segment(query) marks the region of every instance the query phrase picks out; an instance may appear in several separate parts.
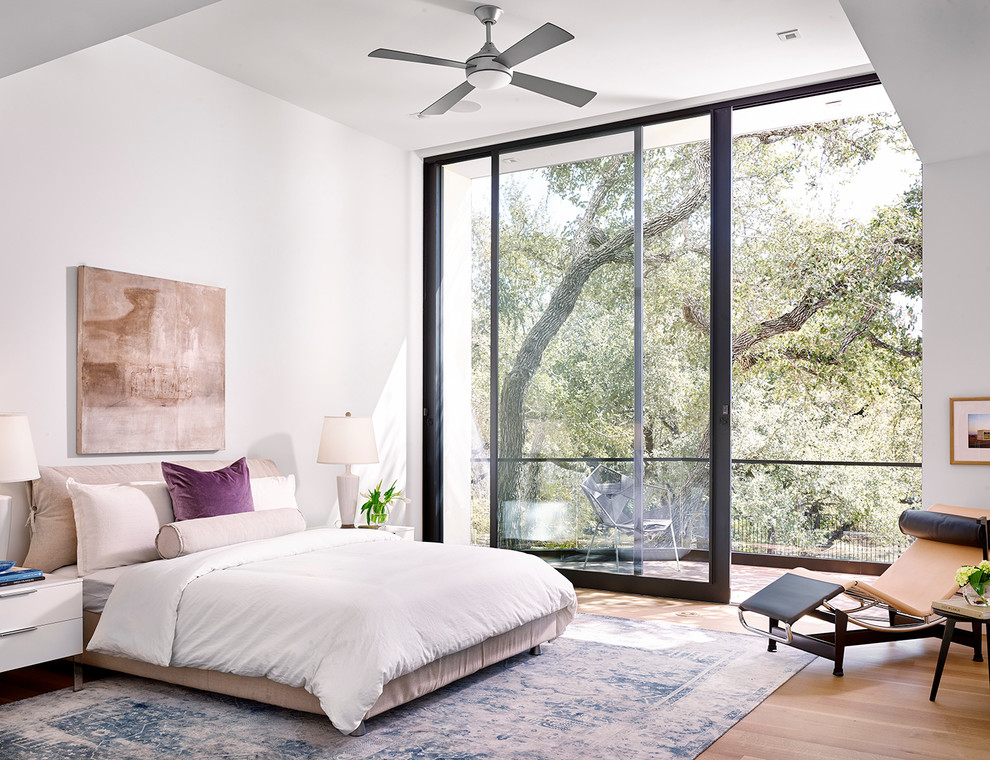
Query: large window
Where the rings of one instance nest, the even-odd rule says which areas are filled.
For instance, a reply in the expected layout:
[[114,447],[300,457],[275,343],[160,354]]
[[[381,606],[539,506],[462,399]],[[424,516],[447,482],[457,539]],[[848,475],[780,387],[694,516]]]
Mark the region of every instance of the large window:
[[851,90],[829,85],[814,93],[732,104],[582,135],[447,157],[428,163],[428,188],[437,195],[428,215],[428,308],[426,524],[435,539],[516,549],[537,554],[587,585],[705,598],[727,596],[729,535],[736,553],[888,561],[900,550],[895,515],[920,496],[920,179],[916,159],[876,80],[857,80]]
[[921,502],[921,166],[882,88],[878,86],[738,110],[733,120],[733,453],[732,504],[734,549],[748,554],[773,554],[865,562],[891,562],[907,544],[897,528],[898,514]]

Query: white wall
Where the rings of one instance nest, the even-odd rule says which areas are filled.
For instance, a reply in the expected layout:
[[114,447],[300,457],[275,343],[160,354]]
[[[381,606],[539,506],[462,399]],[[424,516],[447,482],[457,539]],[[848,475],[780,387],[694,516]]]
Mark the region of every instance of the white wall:
[[[79,458],[75,453],[75,267],[81,264],[226,288],[227,305],[226,449],[208,457],[264,456],[298,477],[298,500],[311,525],[336,519],[334,476],[344,468],[314,463],[324,414],[375,415],[384,462],[363,468],[362,488],[379,475],[404,481],[413,500],[406,521],[419,523],[421,471],[421,168],[413,155],[213,73],[126,36],[0,80],[0,411],[27,412],[41,464],[157,459],[154,455]],[[22,503],[24,487],[2,486]]]
[[949,399],[953,397],[990,397],[990,316],[979,306],[985,299],[990,277],[990,240],[986,235],[987,214],[990,209],[990,153],[969,158],[924,164],[924,199],[923,222],[924,252],[923,461],[923,500],[925,508],[936,503],[973,507],[990,507],[990,466],[949,465]]

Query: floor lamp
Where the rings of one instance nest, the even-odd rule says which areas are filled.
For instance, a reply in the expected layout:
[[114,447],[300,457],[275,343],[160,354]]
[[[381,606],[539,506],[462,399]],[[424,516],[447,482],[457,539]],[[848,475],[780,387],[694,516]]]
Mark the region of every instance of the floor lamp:
[[324,420],[317,462],[329,464],[342,464],[346,466],[345,473],[337,475],[337,489],[341,528],[354,528],[360,477],[351,472],[351,465],[377,463],[379,459],[372,420],[366,417],[353,417],[349,412],[343,417],[327,416]]
[[[36,456],[27,416],[23,414],[13,413],[0,413],[0,483],[25,482],[39,478],[39,474]],[[9,551],[10,527],[12,509],[11,496],[0,496],[0,559],[6,559]]]

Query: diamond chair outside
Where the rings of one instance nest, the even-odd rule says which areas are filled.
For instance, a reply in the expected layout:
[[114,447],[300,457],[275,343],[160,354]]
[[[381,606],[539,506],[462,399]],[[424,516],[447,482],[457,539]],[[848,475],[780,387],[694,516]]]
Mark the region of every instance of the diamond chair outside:
[[[603,465],[597,465],[582,483],[581,488],[597,511],[603,527],[613,534],[616,568],[619,568],[619,539],[622,534],[636,535],[637,529],[634,511],[635,489],[635,480],[629,476],[623,475]],[[669,532],[676,568],[680,571],[679,554],[674,531],[672,513],[668,505],[643,510],[641,531],[645,539]],[[597,538],[597,531],[589,544],[583,567],[587,566],[588,558]],[[661,488],[648,484],[644,484],[644,496],[648,488],[660,494]]]

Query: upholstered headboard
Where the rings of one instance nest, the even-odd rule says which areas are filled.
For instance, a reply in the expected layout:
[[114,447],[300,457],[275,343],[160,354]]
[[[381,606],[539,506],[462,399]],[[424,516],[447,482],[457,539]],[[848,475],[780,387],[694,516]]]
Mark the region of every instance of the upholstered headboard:
[[[119,483],[148,482],[162,482],[161,462],[121,463],[99,465],[39,466],[40,478],[32,483],[29,521],[30,543],[23,565],[49,572],[61,566],[76,564],[76,530],[72,503],[66,485],[67,478],[71,478],[80,483],[96,485]],[[282,474],[271,459],[247,459],[251,478],[278,476]],[[184,466],[206,471],[215,470],[231,465],[231,460],[194,460],[180,462]]]

